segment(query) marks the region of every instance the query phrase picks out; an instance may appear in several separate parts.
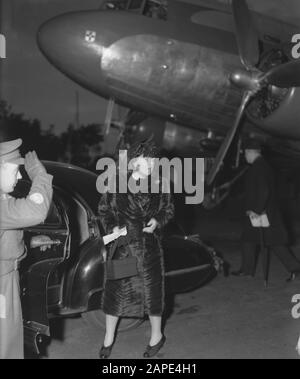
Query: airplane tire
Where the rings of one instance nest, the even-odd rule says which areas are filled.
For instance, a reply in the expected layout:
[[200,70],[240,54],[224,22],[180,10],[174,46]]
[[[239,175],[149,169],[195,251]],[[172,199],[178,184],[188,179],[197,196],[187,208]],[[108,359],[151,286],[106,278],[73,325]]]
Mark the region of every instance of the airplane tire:
[[[83,318],[85,322],[98,328],[105,329],[105,316],[104,312],[101,309],[88,312],[82,314],[82,318]],[[128,331],[132,329],[134,329],[141,325],[144,321],[143,319],[131,318],[121,318],[119,323],[118,330],[119,332],[123,332]]]

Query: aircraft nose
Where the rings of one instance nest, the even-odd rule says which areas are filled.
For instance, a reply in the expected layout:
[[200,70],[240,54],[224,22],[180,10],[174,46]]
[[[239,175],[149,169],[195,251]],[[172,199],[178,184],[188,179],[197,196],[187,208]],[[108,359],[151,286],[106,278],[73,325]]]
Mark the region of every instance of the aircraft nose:
[[70,55],[76,54],[76,48],[78,44],[78,38],[73,16],[69,15],[63,15],[50,20],[43,24],[39,29],[37,37],[37,40],[39,47],[44,54],[53,64],[57,64],[64,63],[67,55],[72,54]]
[[101,12],[98,12],[95,18],[95,12],[75,12],[62,15],[54,18],[44,23],[39,29],[37,35],[37,42],[40,49],[49,61],[58,69],[81,85],[89,89],[95,85],[95,89],[99,89],[102,80],[101,76],[100,63],[103,49],[105,46],[105,34],[99,32],[99,17],[101,21]]

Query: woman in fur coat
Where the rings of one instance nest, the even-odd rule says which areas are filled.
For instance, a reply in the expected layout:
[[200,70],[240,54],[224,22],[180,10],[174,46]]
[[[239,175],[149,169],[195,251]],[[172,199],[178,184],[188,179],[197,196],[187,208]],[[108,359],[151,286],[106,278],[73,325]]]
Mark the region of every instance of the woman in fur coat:
[[[140,185],[148,185],[148,193],[133,193],[129,190],[125,193],[107,193],[103,195],[99,205],[99,212],[105,232],[108,234],[127,226],[127,244],[118,247],[114,255],[114,259],[121,259],[131,254],[137,258],[138,276],[117,280],[105,280],[102,302],[102,308],[106,315],[106,333],[103,346],[100,351],[100,358],[106,358],[110,356],[115,336],[116,327],[120,317],[140,317],[149,316],[151,327],[151,338],[143,357],[150,357],[156,355],[165,342],[165,338],[162,333],[162,316],[164,309],[164,270],[163,253],[161,243],[161,233],[162,229],[174,215],[174,208],[170,194],[162,190],[162,180],[160,180],[160,193],[151,193],[149,186],[151,176],[154,172],[155,158],[157,154],[155,145],[148,141],[134,146],[129,150],[128,159],[134,162],[132,168],[126,178]],[[146,184],[141,182],[147,180]]]

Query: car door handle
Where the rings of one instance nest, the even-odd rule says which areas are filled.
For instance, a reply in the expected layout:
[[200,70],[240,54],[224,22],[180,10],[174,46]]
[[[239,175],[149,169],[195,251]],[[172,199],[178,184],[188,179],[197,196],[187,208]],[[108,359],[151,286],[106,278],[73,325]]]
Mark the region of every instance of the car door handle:
[[39,248],[45,246],[56,246],[61,245],[62,242],[60,240],[56,239],[57,240],[52,240],[47,236],[36,236],[32,238],[30,244],[30,248],[34,249],[35,248]]

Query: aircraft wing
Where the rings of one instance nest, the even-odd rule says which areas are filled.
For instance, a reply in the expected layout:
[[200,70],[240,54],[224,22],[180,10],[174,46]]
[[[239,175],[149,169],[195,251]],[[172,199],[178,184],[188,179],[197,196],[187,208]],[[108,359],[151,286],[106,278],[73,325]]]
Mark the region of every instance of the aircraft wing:
[[[280,21],[285,24],[293,25],[299,27],[300,31],[300,11],[299,0],[288,0],[288,8],[285,1],[279,0],[248,0],[248,4],[251,9],[256,12],[269,17]],[[231,12],[231,0],[179,0],[182,2],[203,6],[217,10]]]

